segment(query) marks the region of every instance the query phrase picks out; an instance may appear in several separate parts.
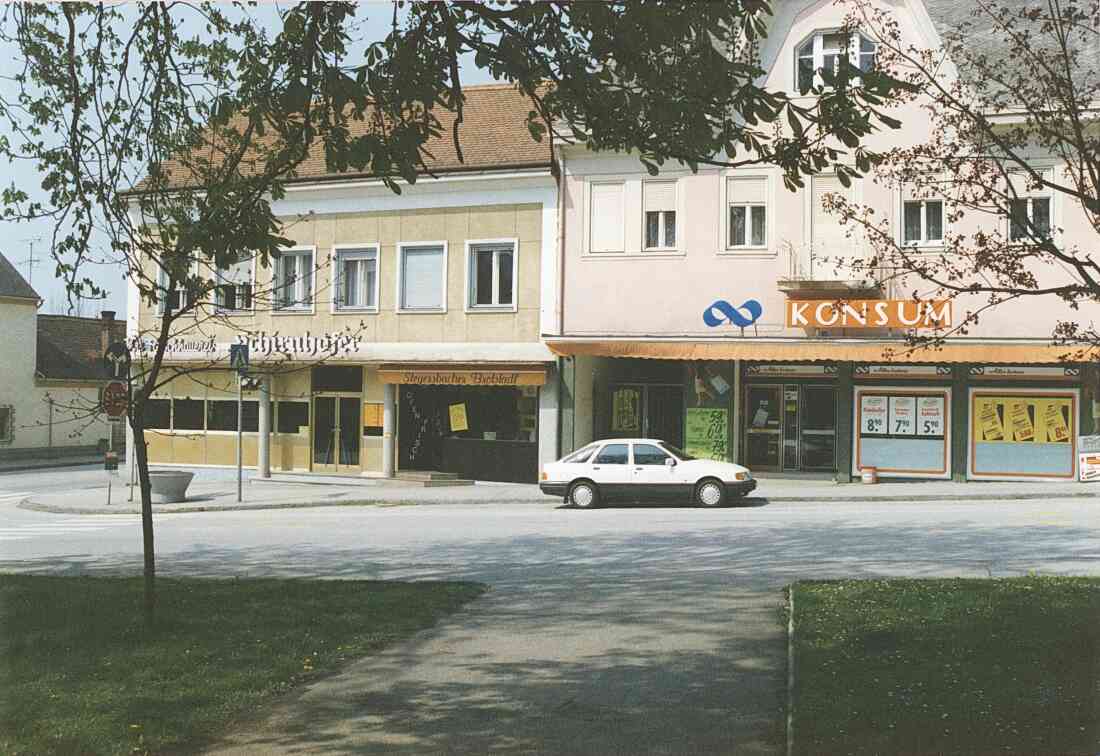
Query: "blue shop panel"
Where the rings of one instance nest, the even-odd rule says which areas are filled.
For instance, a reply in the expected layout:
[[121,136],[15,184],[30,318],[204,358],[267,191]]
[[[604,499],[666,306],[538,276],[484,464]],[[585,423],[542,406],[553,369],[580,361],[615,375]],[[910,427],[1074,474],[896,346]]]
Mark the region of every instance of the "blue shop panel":
[[1072,478],[1075,473],[1075,466],[1073,444],[1067,443],[1002,442],[975,442],[972,469],[976,475],[1002,475],[1006,473],[1023,476],[1043,476]]
[[880,438],[864,435],[860,440],[861,445],[859,462],[862,467],[875,467],[881,472],[907,472],[917,474],[945,474],[946,444],[944,439],[914,439]]

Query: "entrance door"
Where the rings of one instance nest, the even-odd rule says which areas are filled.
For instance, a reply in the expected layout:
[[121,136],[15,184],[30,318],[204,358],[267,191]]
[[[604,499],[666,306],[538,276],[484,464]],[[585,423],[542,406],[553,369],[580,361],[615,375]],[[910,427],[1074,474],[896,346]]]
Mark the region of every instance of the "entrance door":
[[314,406],[312,470],[322,472],[357,472],[360,468],[361,396],[324,394],[314,396]]
[[782,386],[759,386],[751,385],[746,389],[745,436],[745,463],[749,468],[767,471],[779,471],[782,465],[781,452]]
[[832,386],[802,386],[800,455],[802,469],[807,470],[832,471],[836,470],[836,407],[837,389]]

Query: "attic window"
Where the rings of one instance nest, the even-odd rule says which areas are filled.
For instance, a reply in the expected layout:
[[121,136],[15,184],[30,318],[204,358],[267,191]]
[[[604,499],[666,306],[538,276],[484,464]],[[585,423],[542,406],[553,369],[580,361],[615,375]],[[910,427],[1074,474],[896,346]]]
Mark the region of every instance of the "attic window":
[[877,44],[858,32],[849,34],[841,32],[818,32],[811,36],[797,49],[796,86],[800,94],[808,94],[814,86],[825,87],[823,73],[827,72],[834,76],[840,72],[840,61],[846,57],[851,65],[863,72],[868,72],[874,69]]

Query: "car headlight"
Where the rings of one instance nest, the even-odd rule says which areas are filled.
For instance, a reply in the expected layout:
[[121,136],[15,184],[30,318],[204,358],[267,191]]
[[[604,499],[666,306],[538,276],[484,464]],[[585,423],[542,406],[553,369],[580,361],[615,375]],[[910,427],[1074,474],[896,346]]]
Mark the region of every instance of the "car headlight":
[[739,472],[735,474],[735,479],[738,481],[744,481],[750,479],[751,475],[747,472]]

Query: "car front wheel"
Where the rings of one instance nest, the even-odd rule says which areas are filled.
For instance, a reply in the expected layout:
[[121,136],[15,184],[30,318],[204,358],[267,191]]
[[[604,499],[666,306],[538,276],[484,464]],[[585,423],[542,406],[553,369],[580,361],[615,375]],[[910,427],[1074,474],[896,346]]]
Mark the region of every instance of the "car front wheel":
[[699,506],[711,508],[722,506],[725,502],[727,497],[725,485],[721,481],[711,478],[700,481],[697,485],[695,491],[695,501]]
[[569,500],[571,504],[578,508],[587,509],[598,507],[600,498],[598,489],[595,484],[589,481],[578,481],[571,487],[569,495]]

